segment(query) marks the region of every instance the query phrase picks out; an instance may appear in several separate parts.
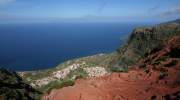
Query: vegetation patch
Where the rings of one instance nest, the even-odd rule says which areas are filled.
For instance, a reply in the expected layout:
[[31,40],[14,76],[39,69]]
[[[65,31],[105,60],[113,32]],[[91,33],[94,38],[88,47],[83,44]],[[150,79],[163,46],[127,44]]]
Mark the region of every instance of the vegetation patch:
[[166,67],[170,67],[173,66],[177,64],[177,61],[175,60],[173,60],[167,64],[163,65]]
[[155,65],[153,66],[161,64],[161,62],[165,61],[170,58],[167,54],[166,56],[163,56],[153,62],[152,65]]
[[41,92],[38,91],[33,88],[29,85],[24,82],[21,78],[21,77],[18,76],[17,73],[9,70],[3,69],[5,68],[0,68],[0,100],[39,100],[40,98]]
[[158,79],[158,80],[162,80],[163,79],[167,76],[169,75],[165,72],[160,72]]
[[57,89],[58,89],[69,86],[73,86],[74,85],[74,81],[69,79],[62,79],[64,80],[59,80],[53,81],[46,85],[41,87],[40,89],[39,87],[39,90],[44,92],[45,93],[49,93],[52,91],[50,90]]
[[146,68],[146,64],[143,63],[139,65],[139,68]]
[[68,78],[74,80],[82,78],[84,78],[88,77],[88,73],[87,73],[82,69],[84,68],[78,68],[78,69],[71,71],[70,72],[67,77]]
[[128,67],[126,66],[122,67],[114,66],[115,67],[110,67],[110,70],[113,72],[128,72]]

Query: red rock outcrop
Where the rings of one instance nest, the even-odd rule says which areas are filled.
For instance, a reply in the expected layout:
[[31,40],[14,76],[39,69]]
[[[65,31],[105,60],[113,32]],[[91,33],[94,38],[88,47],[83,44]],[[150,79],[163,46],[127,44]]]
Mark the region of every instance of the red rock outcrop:
[[134,69],[130,69],[128,73],[112,73],[112,74],[97,78],[83,79],[77,80],[74,86],[67,87],[61,88],[63,89],[54,90],[49,94],[44,95],[41,100],[180,100],[180,45],[180,36],[177,36],[172,38],[165,44],[160,48],[158,48],[154,49],[148,57],[140,62]]

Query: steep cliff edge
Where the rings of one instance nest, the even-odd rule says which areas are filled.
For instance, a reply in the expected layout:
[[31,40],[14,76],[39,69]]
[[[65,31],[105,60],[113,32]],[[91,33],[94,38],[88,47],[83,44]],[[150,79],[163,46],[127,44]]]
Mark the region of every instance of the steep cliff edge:
[[77,80],[74,86],[68,87],[66,87],[62,89],[57,90],[53,90],[50,94],[47,94],[43,96],[42,100],[179,100],[180,98],[180,54],[180,36],[176,36],[172,38],[171,37],[169,41],[150,51],[146,58],[141,60],[138,65],[134,65],[128,72],[129,73],[112,73],[112,74],[97,78],[83,79]]
[[145,57],[152,49],[157,47],[161,45],[165,41],[173,36],[180,35],[180,24],[178,23],[179,22],[175,23],[176,21],[172,21],[174,22],[169,23],[171,22],[168,23],[157,25],[153,27],[147,28],[137,28],[134,30],[133,31],[129,39],[125,45],[121,48],[117,49],[117,54],[113,59],[109,65],[110,69],[114,71],[121,71],[123,68],[128,69],[128,67],[131,67],[131,65],[136,64],[140,59]]

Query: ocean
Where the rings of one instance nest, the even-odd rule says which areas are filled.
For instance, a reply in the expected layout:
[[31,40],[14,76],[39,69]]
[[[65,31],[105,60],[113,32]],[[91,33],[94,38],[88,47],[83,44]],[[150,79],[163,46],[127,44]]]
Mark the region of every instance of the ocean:
[[124,39],[135,27],[139,26],[146,25],[141,23],[117,23],[119,22],[113,23],[108,22],[106,23],[77,23],[72,23],[19,23],[0,24],[0,66],[10,69],[18,71],[36,70],[50,68],[54,67],[63,62],[71,59],[76,58],[92,55],[100,53],[109,53],[114,51],[123,44]]

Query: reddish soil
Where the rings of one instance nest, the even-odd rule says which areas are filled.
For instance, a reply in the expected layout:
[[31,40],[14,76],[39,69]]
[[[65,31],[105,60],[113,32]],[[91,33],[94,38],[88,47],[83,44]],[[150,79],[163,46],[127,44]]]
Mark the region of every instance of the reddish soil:
[[[178,37],[174,37],[165,44],[159,49],[158,48],[154,49],[148,57],[140,62],[137,66],[134,66],[134,69],[129,69],[131,70],[127,73],[113,73],[110,75],[105,76],[97,78],[83,79],[77,80],[74,86],[69,87],[65,87],[61,89],[57,90],[53,90],[50,94],[47,94],[42,97],[42,100],[180,100],[180,57],[179,59],[180,51],[180,36]],[[140,66],[141,68],[138,67]]]

